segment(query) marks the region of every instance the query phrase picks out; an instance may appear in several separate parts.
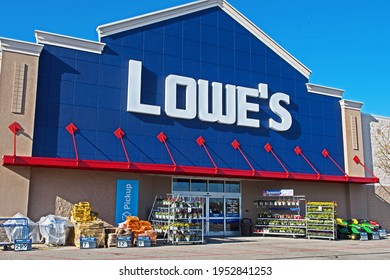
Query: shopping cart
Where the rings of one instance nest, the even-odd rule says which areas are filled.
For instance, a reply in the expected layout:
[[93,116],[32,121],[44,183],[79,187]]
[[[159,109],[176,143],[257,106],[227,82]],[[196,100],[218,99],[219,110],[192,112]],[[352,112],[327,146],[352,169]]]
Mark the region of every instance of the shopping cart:
[[29,237],[29,226],[27,218],[0,218],[0,247],[3,246],[4,250],[10,250],[12,245],[19,244],[28,243]]

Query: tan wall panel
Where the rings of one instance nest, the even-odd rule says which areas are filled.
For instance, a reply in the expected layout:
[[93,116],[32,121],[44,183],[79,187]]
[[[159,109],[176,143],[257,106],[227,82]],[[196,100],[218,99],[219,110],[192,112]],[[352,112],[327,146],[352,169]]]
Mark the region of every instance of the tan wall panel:
[[[36,95],[38,64],[38,57],[11,52],[3,51],[1,63],[0,86],[0,157],[4,155],[13,155],[13,134],[8,128],[9,125],[16,121],[22,126],[23,130],[18,133],[17,140],[17,155],[23,155],[30,156],[32,153],[32,144],[34,124]],[[26,215],[28,203],[30,168],[19,168],[12,170],[0,165],[0,216],[8,216],[20,212]],[[11,105],[13,93],[15,66],[16,62],[26,65],[26,75],[24,97],[24,105],[22,109],[22,114],[16,114],[11,112]]]
[[[0,147],[0,155],[13,155],[13,139],[12,132],[7,128],[10,124],[16,121],[22,126],[23,130],[18,134],[17,141],[17,155],[21,155],[30,156],[32,152],[32,144],[35,114],[36,94],[37,83],[38,57],[20,54],[4,51],[2,61],[2,71],[0,77],[0,128],[3,133],[0,134],[0,140],[2,144]],[[25,103],[24,109],[22,114],[17,114],[11,113],[11,108],[13,88],[15,63],[27,64],[27,72]]]
[[120,179],[125,180],[139,180],[139,217],[142,219],[147,219],[155,197],[155,195],[169,193],[171,186],[171,178],[166,176],[159,176],[114,172],[82,171],[78,170],[54,169],[32,168],[30,200],[28,212],[31,219],[36,220],[43,216],[55,213],[55,201],[58,196],[72,203],[77,203],[81,201],[87,201],[91,203],[93,210],[99,213],[98,217],[111,224],[114,224],[115,220],[116,190],[116,181]]
[[377,185],[367,185],[366,188],[367,201],[366,202],[368,209],[368,218],[376,221],[382,224],[382,225],[389,233],[390,229],[390,205],[388,201],[390,194],[390,187],[383,186]]
[[0,188],[0,217],[10,217],[14,216],[18,212],[22,213],[23,215],[27,215],[27,204],[29,192],[30,167],[24,167],[12,168],[10,169],[0,166],[0,179],[1,183]]
[[[344,157],[345,165],[345,170],[349,176],[358,176],[365,177],[365,172],[364,168],[360,165],[356,164],[353,159],[356,154],[363,163],[364,161],[364,149],[363,136],[361,114],[360,110],[346,108],[342,108],[343,130]],[[356,119],[356,127],[354,124],[353,119]]]

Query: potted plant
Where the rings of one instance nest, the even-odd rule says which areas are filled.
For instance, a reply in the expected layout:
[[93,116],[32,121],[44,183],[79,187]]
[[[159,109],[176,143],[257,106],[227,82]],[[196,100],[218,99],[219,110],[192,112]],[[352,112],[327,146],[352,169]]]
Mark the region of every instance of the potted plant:
[[175,241],[178,242],[180,241],[180,236],[181,238],[180,234],[175,234],[174,237]]

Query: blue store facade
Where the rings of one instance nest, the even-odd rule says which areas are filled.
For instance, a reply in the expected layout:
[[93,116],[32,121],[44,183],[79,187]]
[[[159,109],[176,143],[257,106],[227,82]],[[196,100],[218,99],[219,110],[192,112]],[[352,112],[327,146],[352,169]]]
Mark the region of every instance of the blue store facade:
[[[135,213],[145,219],[156,195],[178,191],[189,194],[208,195],[207,202],[222,203],[223,213],[229,200],[236,199],[239,204],[239,212],[231,218],[226,213],[218,218],[208,232],[228,235],[237,233],[235,225],[243,217],[256,218],[256,212],[251,202],[266,189],[291,189],[311,200],[349,201],[350,189],[361,184],[373,182],[372,178],[346,175],[346,169],[341,100],[342,90],[309,84],[309,70],[225,1],[213,1],[207,0],[189,4],[97,27],[99,43],[36,30],[37,43],[43,46],[39,59],[35,115],[31,156],[18,158],[12,162],[5,159],[5,165],[20,165],[33,167],[28,210],[34,216],[39,216],[51,208],[34,206],[45,196],[48,202],[59,196],[72,202],[86,200],[91,202],[107,222],[114,223],[116,202],[116,188],[120,180],[136,180],[139,193]],[[344,202],[339,211],[347,215],[351,214],[351,207]]]

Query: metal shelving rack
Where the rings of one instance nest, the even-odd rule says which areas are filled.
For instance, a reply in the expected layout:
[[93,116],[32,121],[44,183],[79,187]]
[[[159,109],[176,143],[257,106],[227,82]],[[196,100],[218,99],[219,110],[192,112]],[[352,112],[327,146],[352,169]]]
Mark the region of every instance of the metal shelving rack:
[[157,232],[163,234],[164,240],[166,243],[177,244],[189,244],[204,243],[204,215],[203,211],[204,203],[204,198],[199,196],[183,196],[179,194],[168,194],[164,200],[161,196],[156,197],[149,219],[151,221],[154,228]]
[[336,215],[336,202],[312,202],[308,201],[306,204],[306,215],[307,225],[306,234],[307,238],[319,238],[333,240],[337,239]]
[[274,197],[260,197],[254,201],[254,204],[258,209],[261,208],[268,211],[267,213],[259,214],[256,222],[255,229],[253,233],[259,235],[276,235],[281,236],[304,237],[306,233],[306,220],[301,217],[300,212],[300,203],[305,200],[305,196],[294,196]]

